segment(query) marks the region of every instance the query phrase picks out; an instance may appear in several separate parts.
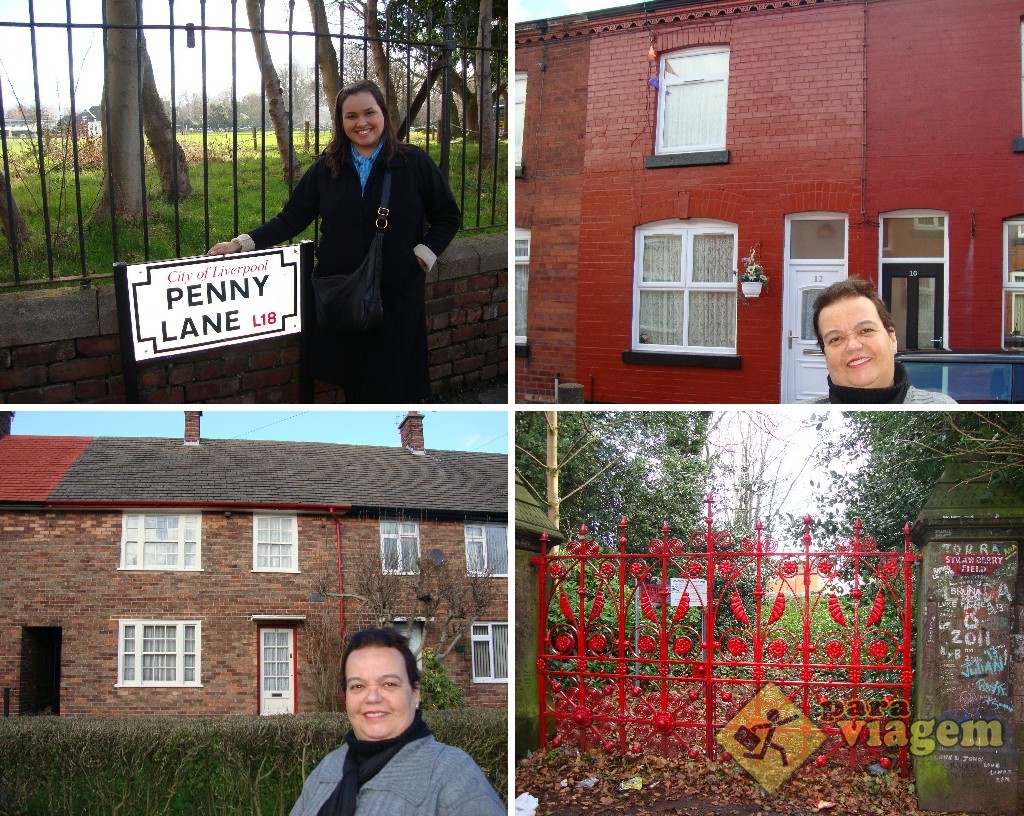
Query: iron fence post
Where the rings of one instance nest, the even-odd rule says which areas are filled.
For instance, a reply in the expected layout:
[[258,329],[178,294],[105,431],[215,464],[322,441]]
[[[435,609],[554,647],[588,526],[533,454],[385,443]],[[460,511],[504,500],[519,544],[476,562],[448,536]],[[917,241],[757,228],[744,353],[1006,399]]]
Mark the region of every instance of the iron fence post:
[[450,8],[447,8],[442,29],[442,54],[440,62],[442,86],[441,105],[441,120],[439,132],[440,152],[439,167],[444,178],[448,179],[450,166],[451,120],[451,92],[452,84],[451,73],[454,69],[454,53],[456,46],[454,35],[454,26]]

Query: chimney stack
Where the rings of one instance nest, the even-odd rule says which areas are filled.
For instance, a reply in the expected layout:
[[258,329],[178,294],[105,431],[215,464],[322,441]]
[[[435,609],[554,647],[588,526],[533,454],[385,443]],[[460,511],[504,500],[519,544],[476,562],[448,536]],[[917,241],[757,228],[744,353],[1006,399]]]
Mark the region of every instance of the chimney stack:
[[399,426],[401,441],[402,446],[417,454],[424,454],[423,416],[416,411],[409,411]]
[[202,411],[185,411],[184,442],[185,445],[200,445],[200,419],[202,415]]
[[5,411],[0,413],[0,438],[10,434],[12,426],[13,417],[15,412]]

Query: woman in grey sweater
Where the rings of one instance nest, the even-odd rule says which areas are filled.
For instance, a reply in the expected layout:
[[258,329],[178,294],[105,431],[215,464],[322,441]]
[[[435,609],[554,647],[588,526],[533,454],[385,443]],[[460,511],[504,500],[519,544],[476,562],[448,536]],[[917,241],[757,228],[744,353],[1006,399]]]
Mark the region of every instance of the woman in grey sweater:
[[422,719],[419,704],[419,670],[405,638],[392,629],[368,629],[355,634],[345,652],[342,663],[346,697],[346,708],[352,727],[343,746],[327,755],[308,777],[290,816],[500,816],[506,816],[507,810],[473,759],[460,749],[437,742]]

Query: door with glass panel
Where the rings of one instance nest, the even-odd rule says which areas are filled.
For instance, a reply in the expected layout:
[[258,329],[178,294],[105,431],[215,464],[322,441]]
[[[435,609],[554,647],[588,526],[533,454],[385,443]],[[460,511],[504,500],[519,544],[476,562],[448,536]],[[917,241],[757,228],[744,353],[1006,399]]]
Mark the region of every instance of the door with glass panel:
[[943,213],[901,211],[881,217],[882,263],[881,270],[882,296],[892,314],[899,350],[938,349],[945,347],[946,315],[947,219]]
[[847,220],[845,216],[831,213],[809,213],[787,216],[783,303],[781,402],[788,403],[805,401],[827,393],[827,372],[824,355],[818,346],[813,324],[813,303],[818,294],[829,285],[847,277]]
[[294,628],[259,628],[260,656],[260,715],[288,714],[295,712],[294,675]]

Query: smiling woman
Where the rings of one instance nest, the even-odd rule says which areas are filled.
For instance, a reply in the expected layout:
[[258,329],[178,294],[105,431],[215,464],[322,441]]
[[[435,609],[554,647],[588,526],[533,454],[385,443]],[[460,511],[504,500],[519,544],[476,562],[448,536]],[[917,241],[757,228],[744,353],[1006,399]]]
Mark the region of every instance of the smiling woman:
[[849,278],[833,284],[822,291],[815,300],[813,308],[814,327],[820,348],[824,351],[828,370],[829,395],[812,401],[818,403],[890,404],[907,403],[939,404],[956,402],[944,394],[915,388],[910,384],[903,366],[895,361],[897,342],[894,325],[888,310],[870,282],[860,278]]
[[437,742],[423,721],[419,707],[419,672],[405,637],[392,629],[369,629],[355,633],[342,659],[347,714],[352,726],[343,746],[327,755],[307,779],[301,795],[290,813],[294,816],[505,816],[505,807],[475,762],[462,750]]

